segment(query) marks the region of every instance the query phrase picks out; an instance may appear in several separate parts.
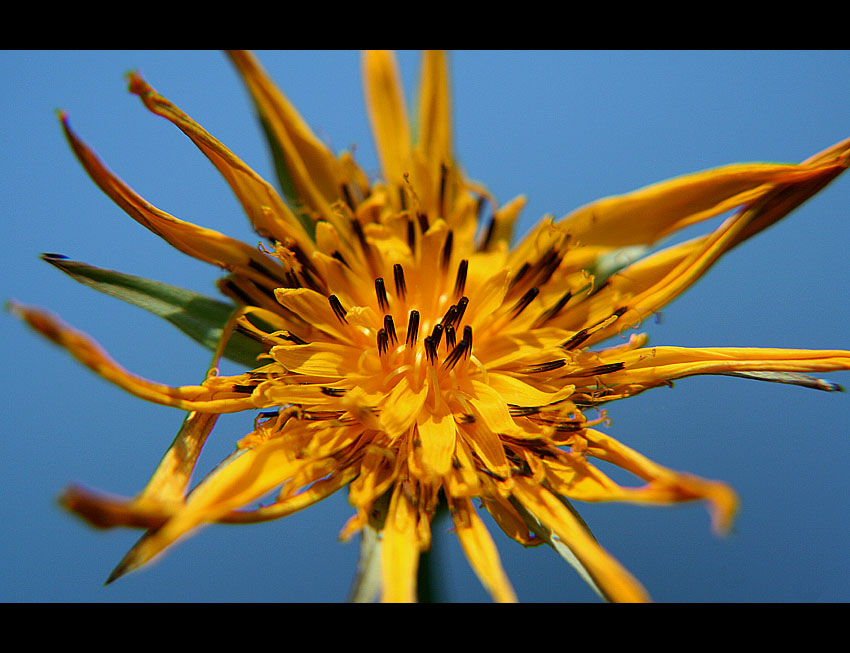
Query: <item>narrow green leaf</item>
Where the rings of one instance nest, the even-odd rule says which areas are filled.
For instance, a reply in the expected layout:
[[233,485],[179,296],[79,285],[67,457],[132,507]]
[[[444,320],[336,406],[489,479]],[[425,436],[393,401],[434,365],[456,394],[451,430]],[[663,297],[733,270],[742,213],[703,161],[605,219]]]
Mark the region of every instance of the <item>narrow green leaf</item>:
[[[222,335],[223,328],[235,309],[234,305],[219,301],[179,287],[70,260],[60,254],[43,254],[42,259],[61,270],[77,281],[102,292],[142,308],[169,321],[190,337],[208,349],[215,351]],[[234,330],[223,354],[228,359],[252,367],[256,365],[256,357],[268,350],[262,344]]]

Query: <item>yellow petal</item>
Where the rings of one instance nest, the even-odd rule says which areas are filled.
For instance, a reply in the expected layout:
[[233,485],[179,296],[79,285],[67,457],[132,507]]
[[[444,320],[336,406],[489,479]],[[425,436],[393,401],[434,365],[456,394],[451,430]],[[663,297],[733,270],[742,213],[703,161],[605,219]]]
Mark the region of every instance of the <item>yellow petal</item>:
[[456,427],[454,417],[445,402],[441,402],[437,411],[421,413],[417,419],[418,432],[421,443],[421,461],[427,472],[437,477],[441,477],[447,474],[450,468],[455,449],[456,437]]
[[399,74],[395,57],[390,51],[367,51],[363,57],[363,76],[367,106],[378,153],[386,181],[395,185],[403,186],[403,174],[409,171],[411,148],[411,136]]
[[404,492],[402,484],[397,484],[394,490],[382,535],[381,566],[382,588],[381,602],[397,602],[411,603],[416,601],[416,578],[419,555],[419,548],[417,534],[417,514]]
[[[70,128],[64,113],[61,117],[65,134],[75,154],[95,183],[132,218],[179,250],[198,259],[231,270],[238,270],[247,276],[261,282],[276,276],[275,269],[278,265],[246,244],[217,232],[178,219],[158,209],[139,196],[105,167],[90,149],[76,135]],[[255,267],[268,272],[261,275]]]
[[635,579],[606,551],[600,546],[579,521],[552,493],[523,477],[515,478],[514,497],[546,527],[556,534],[574,554],[609,600],[616,602],[647,602],[649,598],[645,591]]
[[500,562],[498,551],[489,533],[477,514],[469,499],[460,499],[452,502],[453,508],[452,517],[456,532],[467,558],[479,579],[496,602],[516,602],[516,596]]
[[172,122],[191,139],[221,173],[242,204],[247,215],[260,235],[269,236],[283,243],[292,238],[309,254],[313,248],[312,242],[297,219],[283,202],[273,187],[264,180],[227,148],[166,98],[160,95],[137,74],[133,73],[129,76],[131,92],[138,95],[148,109]]
[[85,335],[68,327],[45,312],[13,303],[10,309],[22,318],[34,329],[55,343],[68,350],[73,356],[100,376],[128,392],[145,400],[190,411],[210,413],[227,413],[253,409],[258,407],[250,396],[235,392],[215,391],[203,386],[191,386],[173,387],[149,381],[126,371],[107,355],[95,342]]
[[337,160],[323,143],[319,141],[299,114],[270,78],[252,52],[232,50],[228,53],[248,87],[259,113],[273,134],[285,158],[285,165],[294,182],[298,195],[309,206],[327,219],[332,215],[331,204],[340,198],[342,181]]

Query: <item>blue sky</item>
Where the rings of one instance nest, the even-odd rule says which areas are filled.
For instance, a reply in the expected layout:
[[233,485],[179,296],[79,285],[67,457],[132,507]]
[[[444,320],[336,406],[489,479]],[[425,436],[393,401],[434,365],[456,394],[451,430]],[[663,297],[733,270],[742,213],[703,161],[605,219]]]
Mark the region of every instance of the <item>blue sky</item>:
[[[219,271],[173,250],[124,214],[90,182],[64,142],[54,109],[66,109],[73,127],[115,172],[150,202],[174,215],[254,243],[256,239],[229,188],[187,138],[125,91],[124,72],[134,69],[270,180],[270,160],[246,93],[225,55],[218,52],[5,52],[0,53],[3,226],[3,298],[45,307],[96,338],[123,366],[148,378],[175,385],[200,382],[210,356],[164,321],[77,284],[37,258],[46,251],[214,295]],[[594,199],[635,189],[666,178],[729,163],[749,161],[797,162],[850,135],[850,52],[456,52],[452,56],[456,151],[469,176],[482,182],[503,202],[522,192],[529,197],[521,232],[547,213],[560,216]],[[147,404],[113,388],[5,313],[0,320],[5,417],[1,449],[0,601],[343,601],[356,563],[356,543],[340,544],[336,536],[351,512],[343,493],[286,520],[248,527],[211,526],[176,546],[160,562],[104,588],[101,583],[138,535],[131,531],[96,532],[58,509],[54,498],[71,481],[124,496],[140,491],[182,421],[179,411]],[[657,508],[610,504],[578,506],[597,537],[661,601],[847,601],[850,597],[850,396],[723,377],[698,377],[609,406],[612,436],[666,466],[730,483],[743,504],[733,533],[724,539],[712,535],[703,505]],[[850,349],[849,307],[850,182],[847,175],[777,225],[732,252],[660,317],[643,325],[653,344]],[[356,158],[372,173],[378,168],[365,117],[357,53],[258,52],[263,63],[311,125],[336,151],[356,145]],[[489,523],[518,596],[523,601],[595,601],[595,597],[569,567],[547,548],[524,550]],[[488,600],[445,525],[435,540],[445,599],[462,601]],[[200,461],[209,470],[251,426],[250,416],[223,417]],[[400,54],[407,89],[413,89],[418,71],[418,54]],[[834,373],[829,378],[850,387],[850,374]]]

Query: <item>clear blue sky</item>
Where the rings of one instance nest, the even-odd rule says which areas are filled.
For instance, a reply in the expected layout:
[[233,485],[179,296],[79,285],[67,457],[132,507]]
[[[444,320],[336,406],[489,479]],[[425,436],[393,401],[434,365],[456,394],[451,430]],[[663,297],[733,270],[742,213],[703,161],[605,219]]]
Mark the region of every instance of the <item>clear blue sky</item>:
[[[200,382],[209,354],[164,322],[138,309],[89,290],[37,259],[44,251],[214,294],[218,270],[182,255],[132,221],[89,181],[64,142],[54,110],[64,108],[76,130],[115,172],[149,201],[174,215],[254,243],[256,239],[230,190],[190,141],[125,91],[124,72],[135,70],[270,180],[272,167],[246,94],[227,58],[218,52],[0,52],[3,230],[3,298],[46,307],[98,340],[122,365],[148,378],[176,385]],[[663,53],[459,52],[452,55],[457,153],[469,176],[482,182],[502,201],[527,193],[524,229],[547,212],[560,216],[588,201],[708,167],[743,161],[797,162],[850,134],[850,54],[846,52]],[[212,526],[175,547],[160,563],[103,588],[104,579],[137,537],[136,531],[93,531],[58,509],[54,498],[70,481],[127,496],[141,489],[182,421],[179,411],[144,403],[110,386],[5,313],[0,319],[5,421],[0,446],[0,601],[337,601],[345,598],[354,570],[356,543],[340,544],[335,537],[351,512],[344,493],[286,520],[248,527]],[[733,534],[723,540],[712,535],[703,505],[655,508],[611,504],[578,506],[599,540],[631,570],[658,601],[850,601],[850,396],[722,377],[697,377],[609,406],[612,435],[666,466],[729,482],[739,492],[743,505]],[[646,328],[653,344],[849,349],[850,174],[782,222],[736,250]],[[357,53],[259,52],[260,59],[317,132],[336,150],[356,145],[357,158],[370,172],[378,169],[364,113]],[[521,601],[595,601],[594,596],[567,565],[548,549],[525,550],[489,524]],[[440,533],[437,543],[446,599],[465,601],[487,600],[451,533]],[[223,417],[199,463],[209,470],[250,427],[250,416]],[[400,64],[409,90],[417,79],[418,55],[403,53]],[[828,377],[850,387],[850,373]]]

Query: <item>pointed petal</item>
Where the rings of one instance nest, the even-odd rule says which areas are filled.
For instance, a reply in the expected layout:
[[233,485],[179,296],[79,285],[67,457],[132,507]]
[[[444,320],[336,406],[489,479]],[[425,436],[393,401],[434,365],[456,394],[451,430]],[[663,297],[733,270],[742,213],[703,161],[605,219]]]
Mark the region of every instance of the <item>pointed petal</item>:
[[409,171],[411,151],[411,135],[397,63],[393,54],[388,51],[367,51],[363,57],[363,67],[364,91],[373,132],[385,179],[389,183],[402,186],[404,173]]
[[61,114],[62,124],[66,136],[75,154],[95,183],[132,218],[179,250],[198,259],[231,270],[240,270],[249,277],[254,277],[261,282],[269,277],[274,278],[273,272],[261,275],[250,267],[252,262],[263,270],[272,270],[275,264],[259,254],[255,248],[215,231],[186,222],[158,209],[143,199],[105,167],[95,155],[77,136],[70,128],[66,116]]
[[150,111],[167,119],[174,124],[189,137],[216,167],[228,183],[242,204],[247,215],[260,235],[271,237],[281,242],[293,239],[307,252],[311,252],[313,248],[312,242],[300,222],[286,206],[272,187],[219,141],[213,137],[198,124],[163,96],[159,95],[140,75],[133,73],[129,76],[129,90],[138,96]]
[[722,213],[761,197],[772,188],[768,185],[801,181],[819,175],[817,167],[786,164],[739,164],[714,169],[680,177],[649,186],[628,194],[606,198],[581,208],[564,218],[559,225],[584,245],[602,245],[617,247],[639,244],[649,245],[666,235],[697,222]]
[[65,325],[45,312],[18,304],[10,304],[10,310],[25,320],[31,327],[55,343],[68,350],[73,356],[100,376],[137,397],[156,403],[191,411],[218,413],[237,412],[257,408],[250,396],[233,392],[215,392],[203,386],[191,386],[173,387],[153,382],[131,374],[121,367],[87,336]]
[[316,212],[326,217],[331,214],[331,204],[341,198],[341,179],[338,162],[325,145],[319,141],[299,114],[270,78],[252,53],[240,50],[233,50],[228,53],[248,88],[253,99],[261,120],[266,127],[281,158],[288,179],[295,192],[293,199],[299,204],[306,204]]
[[617,353],[616,358],[625,365],[624,369],[605,375],[606,385],[628,387],[632,394],[648,388],[655,387],[683,377],[704,374],[725,374],[737,372],[819,372],[843,370],[850,370],[850,351],[749,348],[707,348],[655,347],[634,350],[630,352]]
[[489,533],[477,514],[470,499],[459,499],[452,502],[453,506],[452,517],[456,532],[467,558],[476,574],[496,602],[516,602],[516,596],[500,562],[498,551]]
[[383,531],[382,549],[381,554],[382,602],[403,603],[416,603],[416,578],[419,555],[419,548],[417,534],[417,513],[406,496],[402,484],[397,484],[394,490]]
[[540,486],[523,477],[517,477],[515,481],[514,496],[529,512],[563,541],[575,555],[604,593],[606,597],[615,602],[644,602],[650,599],[640,584],[608,553],[602,549],[580,522],[554,495]]

